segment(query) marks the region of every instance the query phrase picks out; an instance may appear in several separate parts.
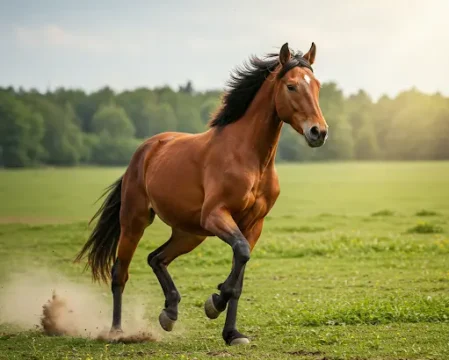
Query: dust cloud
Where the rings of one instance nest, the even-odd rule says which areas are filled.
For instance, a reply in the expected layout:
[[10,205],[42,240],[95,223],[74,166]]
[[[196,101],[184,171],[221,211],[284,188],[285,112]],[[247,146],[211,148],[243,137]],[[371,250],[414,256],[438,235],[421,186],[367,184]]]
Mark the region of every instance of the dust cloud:
[[120,342],[132,342],[159,341],[159,335],[157,331],[149,326],[145,318],[145,309],[142,300],[135,297],[126,301],[127,312],[122,315],[125,333],[113,335],[109,333],[112,316],[111,295],[108,289],[84,285],[72,282],[50,271],[42,270],[38,271],[22,272],[10,275],[9,280],[0,287],[0,323],[8,323],[18,326],[23,329],[38,329],[51,336],[70,336]]

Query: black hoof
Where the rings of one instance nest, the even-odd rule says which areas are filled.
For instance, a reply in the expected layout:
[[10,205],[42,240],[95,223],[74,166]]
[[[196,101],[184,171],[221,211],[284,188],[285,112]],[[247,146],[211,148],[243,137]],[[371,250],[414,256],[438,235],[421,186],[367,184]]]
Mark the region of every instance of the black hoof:
[[217,296],[219,296],[215,294],[212,294],[206,301],[204,305],[204,308],[206,315],[209,319],[216,319],[222,313],[216,307],[214,301],[214,295]]
[[235,329],[231,330],[223,333],[223,337],[227,345],[232,346],[241,345],[245,345],[250,343],[250,340],[244,335],[239,332]]
[[165,331],[169,332],[173,330],[174,325],[176,321],[170,318],[165,310],[162,310],[162,311],[159,317],[159,321],[161,326]]

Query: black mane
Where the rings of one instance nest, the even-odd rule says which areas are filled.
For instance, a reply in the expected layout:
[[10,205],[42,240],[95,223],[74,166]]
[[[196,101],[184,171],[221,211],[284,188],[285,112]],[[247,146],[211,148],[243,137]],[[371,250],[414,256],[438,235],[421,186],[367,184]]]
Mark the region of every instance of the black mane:
[[[223,127],[236,121],[242,117],[253,100],[256,94],[269,74],[273,72],[279,64],[279,54],[269,54],[263,59],[253,56],[250,59],[249,64],[245,63],[243,67],[239,67],[232,73],[228,82],[229,90],[223,95],[222,105],[210,123],[210,127]],[[277,76],[278,78],[282,78],[288,71],[297,66],[306,67],[313,71],[312,67],[307,60],[303,57],[301,52],[292,53],[291,59],[282,67]]]

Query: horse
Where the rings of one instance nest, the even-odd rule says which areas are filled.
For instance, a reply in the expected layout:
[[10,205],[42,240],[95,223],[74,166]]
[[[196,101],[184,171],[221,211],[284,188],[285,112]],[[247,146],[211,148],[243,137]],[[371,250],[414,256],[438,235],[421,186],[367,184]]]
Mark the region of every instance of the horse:
[[159,322],[164,331],[172,331],[178,316],[178,307],[181,297],[168,271],[169,264],[181,255],[189,253],[208,237],[215,236],[230,246],[233,252],[232,268],[227,278],[205,302],[204,311],[208,318],[215,319],[227,309],[222,338],[227,345],[249,344],[250,339],[236,329],[238,301],[242,292],[245,267],[263,229],[264,219],[272,208],[281,192],[275,165],[275,159],[282,126],[286,123],[303,136],[310,147],[321,147],[328,137],[328,127],[319,105],[320,82],[315,76],[312,66],[316,56],[316,46],[313,41],[307,53],[290,50],[288,43],[283,44],[279,52],[267,54],[263,57],[250,56],[250,61],[232,71],[227,89],[222,96],[221,105],[211,117],[207,129],[200,133],[165,132],[157,134],[143,141],[133,154],[123,175],[107,188],[104,194],[106,198],[90,221],[98,220],[88,239],[76,257],[76,263],[87,255],[86,268],[90,267],[94,282],[111,281],[113,308],[111,334],[122,334],[121,321],[122,297],[129,275],[128,271],[131,260],[145,229],[153,222],[156,216],[171,228],[171,236],[166,242],[148,255],[147,261],[157,278],[165,297],[165,306],[159,316]]

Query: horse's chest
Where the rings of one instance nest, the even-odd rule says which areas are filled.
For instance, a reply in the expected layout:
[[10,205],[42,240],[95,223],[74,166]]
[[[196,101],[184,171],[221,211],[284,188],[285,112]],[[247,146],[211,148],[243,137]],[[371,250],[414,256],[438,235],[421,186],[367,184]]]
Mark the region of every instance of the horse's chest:
[[279,194],[278,187],[276,186],[265,186],[263,187],[253,188],[248,194],[244,202],[244,206],[241,210],[237,216],[239,223],[244,227],[249,226],[258,220],[264,218],[268,213],[274,204]]
[[250,194],[248,199],[245,203],[246,206],[239,211],[238,213],[234,214],[234,218],[242,232],[253,227],[256,222],[260,219],[264,218],[268,212],[268,207],[267,202],[264,196],[257,196],[254,194]]
[[253,194],[247,208],[247,212],[253,213],[255,216],[260,215],[260,216],[264,216],[266,211],[268,201],[264,195],[259,195]]

